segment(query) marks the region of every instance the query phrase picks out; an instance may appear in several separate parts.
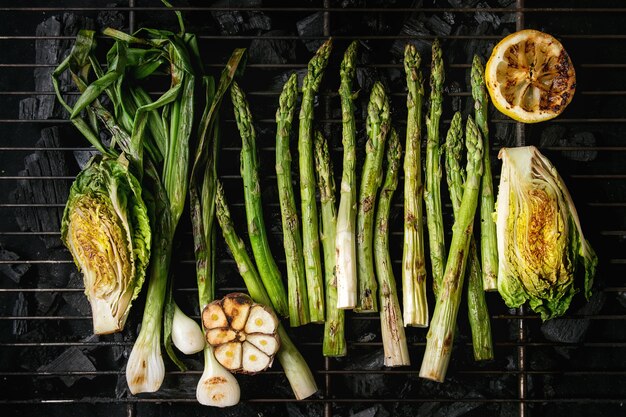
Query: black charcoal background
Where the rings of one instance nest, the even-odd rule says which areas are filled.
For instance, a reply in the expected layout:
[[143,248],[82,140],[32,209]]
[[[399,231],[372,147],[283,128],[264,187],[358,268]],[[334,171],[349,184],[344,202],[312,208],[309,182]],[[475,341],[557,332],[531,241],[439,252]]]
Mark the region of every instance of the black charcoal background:
[[[585,13],[530,11],[524,15],[525,26],[560,36],[576,67],[578,86],[573,102],[557,120],[526,127],[525,143],[537,146],[554,162],[573,194],[586,235],[600,257],[595,293],[588,304],[579,294],[566,317],[543,324],[534,314],[524,313],[525,343],[520,343],[518,311],[507,309],[497,294],[488,294],[496,360],[482,364],[474,362],[464,303],[461,308],[451,365],[444,385],[423,380],[417,377],[426,333],[425,329],[407,329],[413,366],[394,370],[384,368],[378,316],[348,314],[346,337],[350,343],[347,358],[325,360],[321,354],[322,326],[310,325],[290,331],[315,374],[321,391],[312,402],[291,403],[292,393],[279,365],[261,376],[240,378],[243,403],[224,411],[195,404],[195,385],[202,368],[200,355],[185,359],[192,372],[178,373],[168,361],[165,383],[160,392],[133,398],[127,389],[123,370],[142,315],[143,299],[137,300],[123,333],[100,337],[92,335],[89,305],[82,293],[82,281],[59,239],[60,218],[72,179],[91,156],[85,142],[70,125],[52,93],[50,74],[72,45],[71,38],[34,39],[38,36],[74,36],[79,28],[129,28],[129,11],[9,11],[8,7],[128,7],[127,1],[0,1],[0,282],[0,415],[93,416],[211,415],[230,416],[324,416],[326,399],[332,416],[519,416],[519,346],[524,346],[527,388],[526,416],[560,415],[583,416],[625,415],[626,335],[625,251],[626,247],[625,98],[626,12]],[[514,13],[489,8],[515,9],[514,0],[330,0],[330,7],[350,10],[330,12],[330,34],[337,37],[316,110],[316,126],[327,135],[332,146],[336,178],[341,174],[341,115],[337,93],[340,56],[352,37],[361,39],[356,87],[359,158],[362,162],[365,136],[363,115],[371,85],[380,79],[392,96],[394,123],[402,135],[405,127],[404,78],[401,63],[403,47],[408,39],[422,51],[427,78],[432,36],[442,37],[446,67],[443,136],[453,111],[471,112],[468,65],[475,52],[486,59],[497,39],[516,30]],[[249,47],[248,68],[240,82],[249,99],[258,135],[266,217],[275,256],[283,259],[274,163],[274,116],[279,90],[292,71],[303,77],[307,62],[324,37],[324,13],[296,8],[322,8],[323,1],[225,0],[199,2],[180,0],[176,5],[255,8],[295,6],[290,11],[193,11],[184,13],[188,31],[204,36],[199,43],[206,66],[216,75],[234,47]],[[228,100],[222,113],[223,139],[220,171],[241,234],[245,235],[242,184],[239,175],[239,140]],[[183,215],[172,264],[177,290],[175,297],[188,313],[197,315],[193,258],[188,217]],[[498,148],[517,145],[515,124],[492,108],[490,125],[494,171],[499,173]],[[224,245],[219,245],[218,296],[244,286]],[[173,13],[162,10],[135,12],[135,27],[177,28]],[[392,259],[401,260],[402,184],[392,212]],[[566,7],[622,7],[619,0],[569,1]],[[473,8],[477,11],[420,12],[420,8]],[[161,6],[158,1],[136,0],[135,6]],[[524,1],[526,7],[547,7],[544,1]],[[70,81],[64,78],[62,88],[75,99]],[[450,228],[451,210],[447,204],[443,213]],[[102,38],[100,47],[102,54],[112,43]],[[297,164],[296,138],[293,134],[294,168]],[[359,11],[367,7],[385,9],[373,12]],[[409,6],[416,11],[392,11]],[[622,35],[610,38],[587,35]],[[152,91],[163,91],[157,82]]]

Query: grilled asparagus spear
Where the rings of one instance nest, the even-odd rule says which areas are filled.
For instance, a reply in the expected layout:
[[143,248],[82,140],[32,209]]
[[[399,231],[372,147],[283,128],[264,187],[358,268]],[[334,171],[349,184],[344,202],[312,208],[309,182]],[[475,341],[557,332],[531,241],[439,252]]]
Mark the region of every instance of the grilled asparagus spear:
[[426,163],[426,177],[424,195],[426,210],[430,252],[433,280],[433,288],[436,295],[443,279],[445,261],[445,247],[441,198],[441,171],[440,160],[439,123],[442,110],[442,95],[444,76],[442,53],[438,40],[434,40],[432,47],[432,58],[430,84],[431,88],[430,105],[429,113],[426,118],[427,136]]
[[404,65],[406,76],[408,92],[407,97],[407,108],[408,112],[404,167],[405,180],[404,185],[404,238],[402,270],[403,304],[403,317],[405,326],[413,326],[424,327],[428,326],[428,307],[426,295],[426,274],[424,248],[422,204],[423,190],[421,167],[420,144],[422,121],[422,100],[424,95],[422,74],[420,70],[421,58],[415,47],[408,43],[405,49]]
[[307,74],[303,81],[302,91],[303,95],[301,108],[299,116],[299,139],[298,143],[303,239],[305,269],[310,316],[311,322],[324,322],[324,313],[323,275],[320,255],[319,240],[318,213],[315,194],[315,173],[313,163],[313,107],[314,97],[319,88],[324,70],[327,64],[332,45],[330,38],[320,47],[313,58],[309,61]]
[[321,238],[324,257],[325,279],[326,286],[325,290],[326,300],[326,317],[323,344],[323,356],[339,357],[346,355],[346,346],[344,330],[344,311],[337,308],[337,284],[335,271],[336,259],[335,242],[337,214],[336,210],[335,187],[332,164],[329,155],[327,142],[320,132],[316,132],[314,145],[315,149],[315,163],[317,170],[317,177],[320,194],[321,212]]
[[420,377],[442,382],[445,377],[450,358],[458,311],[462,292],[464,272],[478,199],[482,170],[483,147],[479,130],[470,116],[467,122],[466,132],[467,164],[466,170],[467,175],[461,204],[453,226],[453,235],[449,254],[446,265],[443,282],[439,292],[433,316],[427,337],[427,344],[420,371]]
[[471,73],[472,95],[474,100],[475,116],[476,122],[482,134],[484,142],[484,152],[483,159],[484,173],[482,178],[480,198],[481,236],[481,250],[483,281],[484,289],[488,291],[497,291],[498,258],[496,236],[496,226],[492,214],[494,210],[494,197],[489,150],[488,107],[488,97],[485,85],[484,72],[484,67],[479,57],[474,55]]
[[355,229],[356,222],[357,200],[355,134],[354,105],[353,98],[352,83],[355,73],[355,62],[358,42],[354,41],[345,52],[341,67],[341,82],[339,90],[342,109],[342,139],[344,152],[343,157],[343,168],[340,195],[340,200],[336,231],[336,261],[337,299],[337,307],[343,309],[352,309],[356,307],[357,296],[356,240]]
[[373,242],[374,211],[377,192],[382,182],[381,173],[386,138],[390,127],[390,117],[389,102],[381,82],[376,82],[371,92],[366,123],[366,128],[368,139],[366,146],[366,158],[363,167],[357,213],[357,247],[358,281],[359,289],[357,311],[362,312],[378,312],[377,299],[377,284],[374,269],[372,241]]
[[272,255],[268,240],[264,222],[261,198],[261,189],[258,170],[258,157],[256,147],[256,136],[249,107],[243,92],[234,80],[231,87],[231,96],[235,117],[242,141],[241,156],[241,174],[244,184],[244,196],[249,237],[255,260],[260,272],[261,278],[268,291],[275,311],[282,316],[288,316],[288,304],[286,294],[280,273]]
[[380,311],[381,329],[384,351],[384,365],[389,367],[410,365],[410,361],[406,339],[392,266],[388,243],[389,215],[392,197],[398,183],[398,173],[402,156],[402,148],[395,129],[392,129],[388,143],[387,156],[387,168],[383,185],[378,200],[375,225],[374,252],[376,271],[380,291]]
[[[475,360],[487,360],[493,358],[493,354],[490,321],[482,283],[482,275],[474,236],[471,236],[466,272],[468,283],[468,316],[472,333],[473,349]],[[446,147],[446,175],[455,219],[458,215],[463,194],[463,185],[465,181],[465,169],[461,167],[462,151],[462,136],[461,115],[458,111],[453,118],[447,135],[445,149]]]
[[288,281],[288,297],[290,325],[294,327],[306,324],[310,322],[308,299],[306,291],[306,284],[301,231],[292,184],[291,169],[291,155],[289,147],[289,142],[291,127],[297,95],[297,77],[295,73],[290,76],[284,87],[279,99],[279,107],[276,114],[277,131],[276,136],[276,169],[283,230],[283,243],[285,252]]

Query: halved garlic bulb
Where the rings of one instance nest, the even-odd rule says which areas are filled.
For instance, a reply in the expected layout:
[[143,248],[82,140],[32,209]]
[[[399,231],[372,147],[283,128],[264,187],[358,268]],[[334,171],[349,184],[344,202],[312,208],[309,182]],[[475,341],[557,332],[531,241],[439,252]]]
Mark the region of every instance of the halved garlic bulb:
[[263,371],[272,365],[274,357],[280,347],[280,341],[277,331],[279,321],[271,308],[255,303],[248,295],[241,293],[227,294],[223,299],[214,301],[205,307],[202,313],[202,321],[205,331],[207,342],[214,347],[215,359],[230,372],[252,374]]

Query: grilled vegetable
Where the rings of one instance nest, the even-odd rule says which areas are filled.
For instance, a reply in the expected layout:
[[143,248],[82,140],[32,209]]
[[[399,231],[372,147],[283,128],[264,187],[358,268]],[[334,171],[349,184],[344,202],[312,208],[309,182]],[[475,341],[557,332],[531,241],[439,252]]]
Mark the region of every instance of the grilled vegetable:
[[171,333],[172,341],[178,350],[187,355],[195,354],[203,350],[205,346],[205,342],[202,331],[199,327],[198,323],[189,317],[174,303],[174,309]]
[[549,120],[561,114],[573,98],[576,86],[576,75],[571,59],[560,42],[549,34],[534,30],[527,29],[508,35],[494,47],[486,68],[486,76],[487,84],[493,103],[500,112],[520,122],[533,123]]
[[377,293],[377,284],[374,270],[373,249],[373,234],[376,196],[382,181],[381,173],[384,156],[385,143],[390,127],[390,117],[389,102],[381,82],[376,82],[373,86],[368,107],[368,113],[366,121],[366,128],[368,139],[366,146],[366,158],[363,167],[357,212],[357,254],[359,290],[357,312],[378,312]]
[[151,232],[147,210],[141,195],[140,184],[128,169],[128,164],[123,157],[119,160],[97,157],[78,175],[70,190],[70,195],[65,208],[61,230],[61,238],[70,251],[76,264],[83,274],[85,291],[92,308],[94,334],[105,334],[120,331],[124,327],[132,302],[141,290],[150,256]]
[[421,137],[422,117],[423,81],[420,69],[421,59],[413,44],[407,44],[405,49],[404,64],[406,75],[408,93],[407,98],[407,125],[404,167],[404,238],[402,266],[403,308],[404,326],[426,327],[429,321],[428,302],[426,296],[426,273],[424,249],[422,200],[423,196],[423,189],[421,167]]
[[384,181],[378,201],[375,224],[374,255],[380,293],[380,315],[384,354],[384,365],[389,367],[410,365],[410,361],[395,281],[388,244],[389,218],[392,197],[398,182],[398,173],[402,156],[402,149],[396,131],[392,129],[388,143],[387,156],[387,168]]
[[584,238],[574,203],[562,179],[551,162],[533,146],[514,148],[503,148],[498,155],[503,164],[496,207],[496,219],[499,257],[498,290],[508,306],[518,307],[528,300],[533,311],[540,313],[543,320],[563,315],[568,308],[572,298],[579,290],[575,284],[575,274],[580,268],[584,269],[584,294],[589,298],[597,264],[597,258],[588,241]]
[[276,136],[276,171],[281,211],[283,238],[288,280],[288,301],[290,325],[294,327],[310,323],[310,317],[307,293],[301,230],[292,182],[291,169],[291,156],[289,145],[291,127],[297,96],[297,77],[294,72],[284,86],[279,99],[279,108],[276,114],[277,129]]
[[303,81],[302,92],[302,103],[299,118],[299,138],[298,143],[301,205],[302,215],[303,240],[304,256],[310,318],[312,322],[324,322],[324,308],[323,277],[320,252],[318,213],[315,195],[315,174],[313,158],[313,111],[314,97],[320,86],[324,70],[327,64],[332,47],[332,42],[330,38],[321,46],[308,64],[308,71]]
[[315,137],[314,148],[321,207],[321,240],[323,249],[325,274],[326,316],[323,343],[323,356],[340,357],[346,355],[346,344],[344,332],[345,323],[344,311],[337,307],[336,249],[335,251],[336,223],[337,214],[335,201],[335,184],[332,165],[328,149],[328,143],[318,130]]
[[[216,91],[211,77],[205,77],[206,103],[198,129],[198,142],[190,179],[189,191],[194,248],[198,289],[198,299],[201,312],[214,298],[217,226],[215,222],[215,199],[217,184],[217,165],[219,153],[219,110],[224,96],[237,72],[243,65],[245,49],[235,49],[221,74]],[[205,342],[204,355],[204,369],[196,388],[196,398],[200,404],[219,407],[225,407],[237,404],[240,398],[240,388],[235,377],[220,364],[215,357],[213,347]]]
[[224,367],[232,372],[254,374],[263,371],[272,365],[273,359],[280,346],[280,342],[276,333],[279,322],[274,313],[269,307],[254,303],[248,295],[240,293],[232,293],[207,305],[202,312],[202,321],[206,334],[206,340],[214,349],[215,357]]
[[244,94],[236,82],[232,82],[231,95],[235,117],[242,141],[241,156],[241,174],[244,184],[244,196],[248,229],[248,233],[254,256],[261,277],[276,311],[282,316],[288,316],[288,306],[286,294],[280,273],[270,249],[264,222],[261,198],[261,188],[258,169],[258,156],[256,148],[256,136],[249,107]]
[[481,60],[478,56],[474,56],[471,74],[472,95],[475,102],[475,115],[476,123],[482,133],[484,146],[483,165],[484,172],[481,184],[480,204],[481,230],[480,238],[483,280],[484,290],[493,291],[497,288],[497,280],[498,258],[496,238],[496,226],[493,218],[494,206],[494,196],[489,149],[488,108],[488,98],[485,85],[484,70]]
[[337,307],[343,309],[355,309],[357,301],[356,234],[357,190],[356,173],[355,128],[354,111],[354,94],[352,90],[352,84],[356,70],[355,62],[358,43],[354,40],[347,49],[341,64],[341,82],[339,90],[342,110],[342,141],[344,150],[343,157],[343,169],[340,187],[340,201],[337,218],[336,235],[336,265]]
[[[467,298],[468,314],[472,335],[472,343],[475,360],[488,360],[493,358],[493,353],[490,320],[487,308],[483,286],[483,279],[474,236],[471,235],[468,258],[465,272],[468,282]],[[457,111],[454,115],[447,135],[445,148],[446,174],[451,201],[455,218],[459,215],[459,211],[461,204],[465,179],[465,170],[461,165],[463,149],[462,136],[461,114]]]
[[433,316],[427,336],[427,343],[420,371],[420,377],[440,382],[444,380],[451,355],[459,306],[462,292],[464,273],[477,205],[480,186],[480,178],[482,174],[482,142],[479,131],[471,117],[468,117],[466,129],[467,164],[466,170],[467,174],[461,204],[454,222],[452,240],[447,260],[443,282],[439,292]]
[[[225,240],[229,248],[250,295],[254,301],[263,305],[270,305],[270,299],[257,271],[246,250],[243,241],[235,232],[229,209],[226,202],[222,185],[218,181],[216,199],[216,214]],[[281,347],[277,355],[294,392],[296,399],[304,399],[314,394],[317,390],[317,386],[308,365],[287,334],[280,323],[278,329],[278,335],[281,343]]]
[[426,118],[427,136],[424,198],[426,211],[429,242],[429,249],[433,279],[433,288],[436,295],[438,294],[443,278],[445,262],[445,244],[443,226],[443,220],[441,200],[441,166],[440,161],[441,157],[439,131],[439,123],[442,111],[442,102],[443,84],[445,75],[443,66],[442,53],[438,40],[434,40],[432,47],[432,58],[430,84],[431,88],[430,103],[430,109]]

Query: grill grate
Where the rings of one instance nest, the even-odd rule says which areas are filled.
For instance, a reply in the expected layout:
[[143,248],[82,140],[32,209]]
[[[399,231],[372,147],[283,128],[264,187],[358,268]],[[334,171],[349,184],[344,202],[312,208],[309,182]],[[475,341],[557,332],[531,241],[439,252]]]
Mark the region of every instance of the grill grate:
[[[402,65],[388,49],[395,41],[429,42],[435,35],[426,32],[418,36],[398,35],[405,21],[430,17],[464,22],[468,32],[439,35],[445,51],[465,50],[472,42],[480,52],[501,38],[503,33],[528,27],[548,31],[562,39],[576,66],[579,83],[576,98],[561,118],[535,126],[525,126],[491,112],[491,125],[495,134],[492,160],[500,146],[537,144],[560,169],[577,203],[585,230],[600,258],[597,297],[586,307],[580,300],[558,324],[558,338],[526,309],[508,310],[496,294],[488,294],[496,360],[483,365],[473,362],[465,314],[459,314],[459,331],[447,381],[443,386],[421,380],[417,376],[425,341],[424,329],[407,329],[412,367],[389,370],[376,362],[382,349],[377,315],[348,315],[348,358],[337,360],[321,356],[321,326],[311,325],[291,331],[317,377],[321,395],[297,404],[279,367],[260,376],[239,378],[245,402],[232,414],[338,416],[363,411],[364,415],[492,415],[530,417],[552,413],[578,415],[621,415],[626,397],[626,335],[623,324],[626,319],[626,174],[624,170],[626,123],[622,110],[626,104],[625,62],[618,62],[626,51],[624,26],[626,11],[618,1],[601,1],[593,8],[580,1],[570,2],[571,7],[553,9],[533,0],[391,2],[368,0],[307,0],[302,7],[287,7],[278,0],[218,1],[211,6],[191,1],[179,8],[189,20],[188,30],[198,34],[208,70],[219,70],[231,49],[261,40],[293,42],[297,59],[284,63],[251,62],[241,83],[249,96],[258,132],[266,214],[276,255],[282,255],[274,168],[273,113],[279,91],[275,77],[290,71],[302,71],[310,54],[303,43],[332,36],[337,41],[316,111],[316,122],[330,138],[337,178],[340,171],[341,140],[335,74],[341,52],[351,39],[362,40],[371,59],[359,65],[363,84],[372,76],[385,80],[394,105],[394,123],[404,129]],[[166,406],[168,415],[214,413],[195,404],[194,391],[201,367],[198,356],[190,358],[191,371],[179,372],[170,367],[161,393],[136,397],[125,392],[124,364],[134,339],[143,305],[136,303],[123,334],[96,338],[90,336],[90,316],[68,252],[58,247],[59,229],[15,222],[34,214],[54,219],[64,206],[67,188],[78,171],[71,154],[89,149],[60,113],[54,112],[44,118],[22,118],[18,110],[25,99],[53,100],[54,91],[36,86],[32,77],[51,70],[56,64],[34,58],[37,42],[71,43],[74,34],[36,35],[36,26],[49,17],[70,13],[77,16],[117,18],[126,28],[157,25],[176,26],[172,14],[155,1],[130,0],[114,7],[101,0],[86,2],[67,0],[64,7],[52,7],[40,0],[27,7],[16,1],[0,7],[4,27],[0,31],[0,44],[5,52],[0,61],[0,190],[0,388],[1,415],[53,415],[84,414],[142,416]],[[243,217],[244,209],[238,165],[238,138],[228,105],[223,113],[224,125],[221,172],[235,216]],[[177,300],[197,317],[194,266],[188,220],[182,218],[180,246],[174,257]],[[223,35],[212,23],[216,13],[262,13],[272,19],[272,30],[289,28],[287,33]],[[458,84],[444,96],[444,124],[449,123],[452,105],[467,111],[469,60],[458,54],[446,57],[447,85]],[[218,295],[244,289],[233,262],[222,245],[219,249]],[[397,277],[400,262],[401,198],[396,198],[392,214],[392,253]],[[54,172],[54,167],[25,172],[23,160],[56,158],[60,155],[67,160],[66,172]],[[317,13],[322,17],[318,35],[295,36],[295,21]],[[95,367],[51,367],[52,360],[76,352]],[[500,19],[497,29],[474,35],[479,12]],[[56,128],[59,140],[53,143],[38,141],[43,129]],[[345,26],[350,18],[389,27]],[[33,193],[21,199],[12,193],[21,187]],[[37,189],[45,194],[52,183],[57,194],[36,196]],[[363,138],[361,113],[357,117],[357,135]],[[449,8],[452,3],[471,4],[465,8]],[[447,203],[443,213],[449,221],[451,209]],[[356,107],[363,108],[363,92]],[[104,407],[88,408],[92,404],[108,404]],[[60,274],[72,275],[61,283]],[[150,94],[160,94],[159,85]]]

